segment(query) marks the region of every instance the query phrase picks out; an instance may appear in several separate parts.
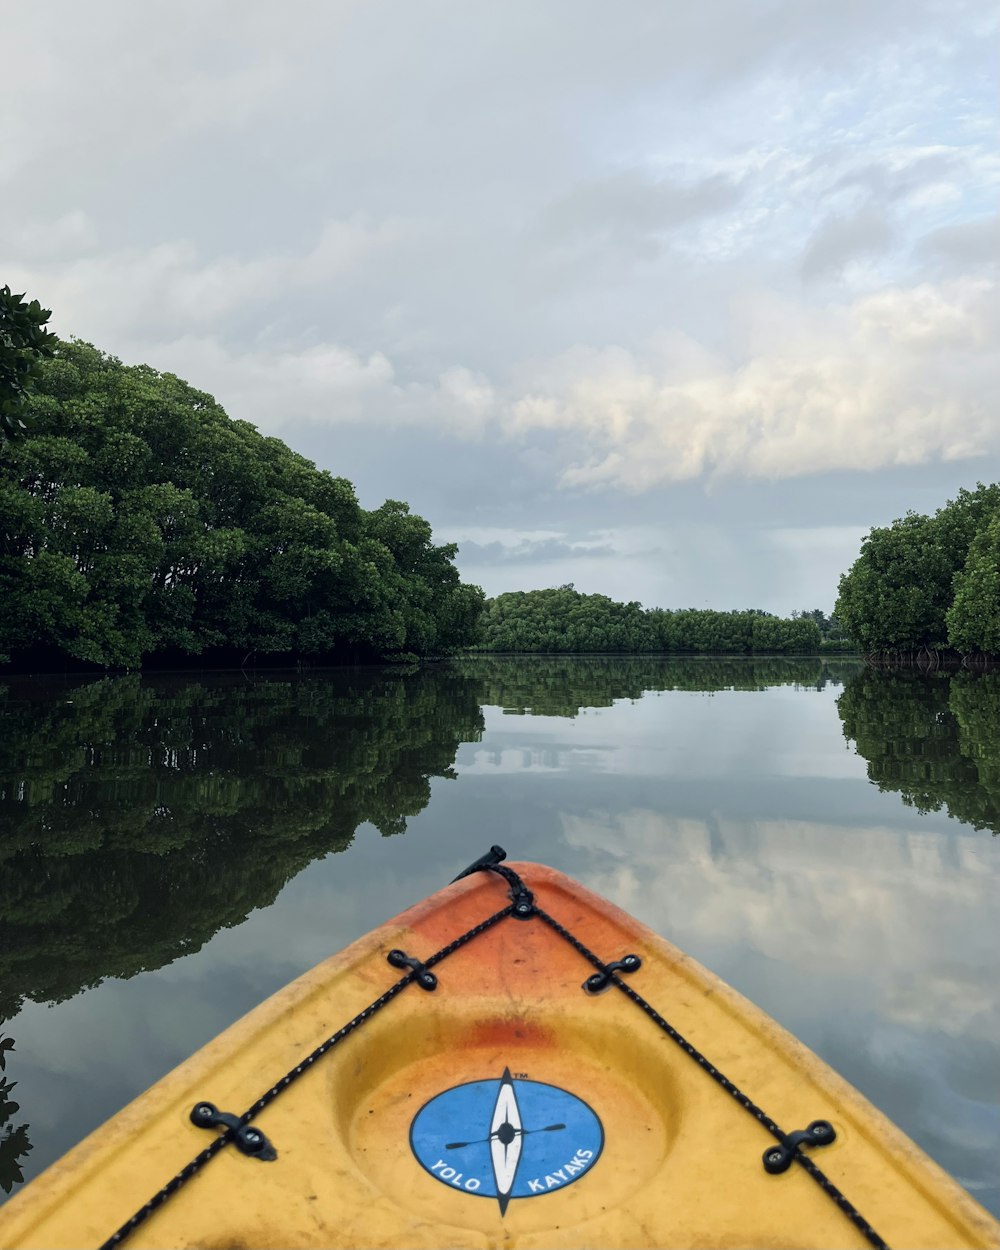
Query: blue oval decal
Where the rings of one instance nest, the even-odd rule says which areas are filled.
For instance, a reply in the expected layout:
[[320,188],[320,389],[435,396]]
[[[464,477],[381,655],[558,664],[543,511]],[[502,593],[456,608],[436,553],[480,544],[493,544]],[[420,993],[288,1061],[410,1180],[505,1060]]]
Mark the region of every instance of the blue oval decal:
[[507,1068],[499,1079],[473,1081],[444,1091],[425,1104],[411,1122],[410,1143],[417,1160],[436,1179],[466,1193],[497,1199],[502,1215],[511,1199],[535,1197],[565,1187],[589,1172],[600,1155],[604,1140],[603,1126],[594,1111],[578,1097],[558,1087],[513,1076]]

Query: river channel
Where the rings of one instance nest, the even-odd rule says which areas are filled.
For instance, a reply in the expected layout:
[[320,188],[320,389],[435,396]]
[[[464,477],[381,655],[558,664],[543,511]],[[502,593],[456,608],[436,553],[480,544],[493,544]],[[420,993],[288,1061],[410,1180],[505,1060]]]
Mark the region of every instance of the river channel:
[[987,1207],[1000,1216],[1000,1027],[997,901],[1000,889],[1000,675],[883,674],[845,660],[558,658],[447,661],[417,669],[185,674],[149,677],[0,679],[0,1033],[15,1044],[0,1054],[0,1201],[264,996],[446,881],[495,842],[514,859],[546,861],[607,896],[702,962],[769,1013],[855,1085]]

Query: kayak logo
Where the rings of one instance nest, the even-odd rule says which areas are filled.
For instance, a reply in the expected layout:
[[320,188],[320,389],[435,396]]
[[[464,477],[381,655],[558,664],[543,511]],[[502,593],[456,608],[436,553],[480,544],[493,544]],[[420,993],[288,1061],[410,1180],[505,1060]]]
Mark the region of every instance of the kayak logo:
[[481,1080],[452,1087],[427,1102],[415,1116],[410,1129],[410,1145],[419,1163],[439,1181],[468,1194],[497,1199],[502,1216],[511,1199],[534,1197],[560,1189],[584,1176],[596,1163],[604,1144],[603,1126],[594,1111],[578,1097],[558,1087],[513,1076],[507,1068],[499,1079]]

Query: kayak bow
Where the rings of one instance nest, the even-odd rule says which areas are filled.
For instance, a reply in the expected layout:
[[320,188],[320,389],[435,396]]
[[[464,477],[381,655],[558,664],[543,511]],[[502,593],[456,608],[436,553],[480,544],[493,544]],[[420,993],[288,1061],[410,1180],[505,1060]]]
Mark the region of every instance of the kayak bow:
[[378,928],[278,992],[126,1107],[0,1209],[0,1247],[131,1246],[162,1247],[713,1247],[991,1247],[999,1242],[997,1222],[851,1086],[752,1004],[648,928],[559,872],[536,864],[505,865],[497,847],[449,886]]

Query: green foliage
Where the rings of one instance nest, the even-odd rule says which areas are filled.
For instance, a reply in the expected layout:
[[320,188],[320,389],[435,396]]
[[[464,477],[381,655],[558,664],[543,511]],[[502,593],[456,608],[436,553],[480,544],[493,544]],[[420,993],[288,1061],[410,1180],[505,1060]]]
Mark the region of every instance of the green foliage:
[[671,611],[655,609],[649,614],[655,626],[660,650],[670,653],[721,654],[750,654],[754,649],[755,622],[761,618],[754,612],[722,612],[706,609],[690,609]]
[[825,638],[820,642],[819,651],[819,655],[838,654],[858,654],[858,648],[856,644],[849,639],[845,638],[831,639],[833,638]]
[[583,595],[568,585],[553,589],[503,594],[487,602],[480,646],[482,651],[534,653],[685,653],[698,654],[817,653],[821,633],[813,619],[781,619],[759,611],[727,612],[697,609],[673,611],[658,609],[644,610],[638,602],[620,603],[602,595]]
[[827,616],[821,609],[816,609],[792,612],[792,619],[814,620],[819,630],[823,644],[837,644],[825,648],[831,650],[850,651],[855,649],[853,643],[845,637],[840,620],[835,613]]
[[954,578],[954,598],[946,617],[950,644],[957,650],[964,653],[982,652],[1000,656],[1000,510],[978,534],[971,541],[964,567]]
[[965,490],[931,517],[911,513],[886,528],[873,528],[862,544],[861,556],[841,579],[836,613],[846,633],[868,652],[912,653],[922,649],[1000,654],[998,614],[1000,607],[1000,529],[1000,484],[980,485],[972,492]]
[[484,616],[481,649],[489,651],[525,652],[629,652],[658,650],[655,634],[639,603],[622,604],[602,595],[584,595],[567,586],[553,589],[503,594],[487,602]]
[[42,308],[36,299],[26,303],[24,294],[15,295],[6,284],[0,288],[0,442],[19,436],[26,427],[21,418],[22,402],[30,382],[38,375],[38,360],[52,355],[57,340],[54,334],[43,329],[52,312]]
[[754,616],[752,626],[752,650],[756,653],[817,653],[821,641],[820,632],[814,620],[806,618],[783,619],[769,616]]
[[923,674],[919,672],[865,668],[850,681],[837,702],[846,739],[855,741],[858,753],[868,761],[868,776],[882,791],[899,792],[903,802],[921,812],[944,811],[977,829],[1000,830],[1000,674],[944,673]]
[[239,653],[374,658],[389,651],[444,652],[472,642],[484,598],[479,588],[463,585],[453,563],[454,545],[434,546],[429,525],[395,500],[370,513],[360,508],[350,483],[319,469],[275,438],[265,438],[246,422],[230,420],[211,397],[146,366],[128,367],[83,343],[61,344],[24,405],[30,416],[30,434],[6,446],[0,459],[0,512],[7,520],[0,538],[0,651],[12,657],[43,652],[107,667],[137,667],[152,655],[217,653],[220,647]]

